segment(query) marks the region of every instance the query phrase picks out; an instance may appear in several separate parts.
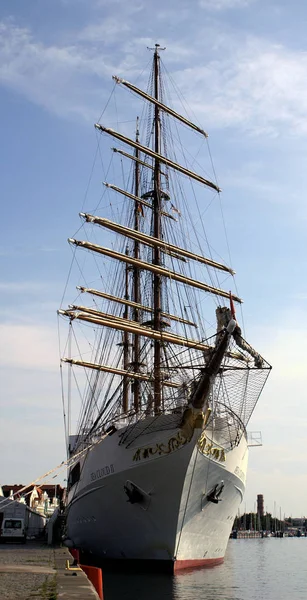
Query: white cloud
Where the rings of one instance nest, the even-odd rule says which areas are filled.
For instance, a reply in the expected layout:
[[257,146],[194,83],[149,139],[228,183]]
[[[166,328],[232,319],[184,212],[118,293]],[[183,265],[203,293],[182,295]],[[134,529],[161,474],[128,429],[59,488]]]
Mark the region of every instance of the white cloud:
[[[2,423],[0,447],[0,454],[9,458],[9,460],[3,460],[1,467],[1,485],[19,483],[27,485],[58,465],[66,459],[65,450],[64,431],[60,403],[58,403],[59,409],[57,415],[51,415],[49,410],[52,399],[48,398],[49,402],[42,398],[41,403],[45,410],[40,412],[20,410],[18,415],[2,417]],[[62,470],[54,480],[52,473],[44,482],[60,483],[67,474]]]
[[[277,309],[270,327],[258,327],[250,332],[255,346],[272,365],[272,371],[248,427],[249,431],[262,430],[263,448],[251,448],[245,501],[248,510],[252,510],[257,494],[263,493],[266,506],[272,513],[275,500],[282,507],[282,511],[299,517],[305,510],[304,499],[307,493],[307,478],[300,474],[304,469],[305,451],[305,435],[307,420],[307,407],[305,402],[306,390],[306,378],[305,353],[307,329],[304,325],[304,313],[298,311],[294,304],[285,311]],[[294,497],[290,490],[300,489],[300,493]]]
[[273,175],[268,174],[266,168],[266,163],[257,165],[245,162],[241,159],[240,166],[237,171],[232,170],[226,171],[223,177],[223,188],[229,192],[230,188],[237,190],[244,190],[255,195],[259,201],[264,200],[271,203],[285,204],[291,202],[298,201],[294,192],[285,191],[282,181],[278,182]]
[[[214,31],[205,25],[199,28],[192,42],[187,32],[180,43],[167,28],[168,16],[162,10],[157,17],[162,24],[160,40],[161,46],[167,46],[167,56],[175,80],[198,119],[217,127],[238,126],[257,135],[277,135],[285,130],[298,134],[307,134],[307,53],[294,51],[267,40],[250,36],[238,37],[237,32]],[[115,73],[134,79],[144,66],[147,46],[152,46],[154,42],[147,28],[141,29],[145,35],[136,35],[145,17],[141,11],[137,25],[134,12],[142,9],[141,5],[135,4],[130,10],[127,20],[119,19],[112,14],[77,31],[67,33],[65,42],[60,45],[48,45],[37,39],[29,29],[17,25],[10,21],[0,22],[0,82],[24,95],[28,99],[61,116],[74,116],[94,120],[100,110],[106,96],[112,90],[111,75]],[[139,47],[145,50],[140,59]],[[107,85],[102,85],[105,77],[109,79]],[[203,62],[203,56],[208,56],[208,61]],[[179,62],[181,67],[175,72]],[[219,0],[216,6],[223,2]]]
[[[20,27],[10,20],[0,22],[0,83],[20,93],[29,100],[62,117],[84,118],[94,122],[104,103],[104,98],[110,94],[112,87],[111,75],[118,72],[129,73],[139,73],[138,56],[134,49],[130,51],[127,45],[122,55],[120,51],[130,34],[130,24],[111,17],[82,29],[78,32],[68,33],[66,42],[61,45],[48,45],[37,39],[29,28]],[[104,77],[108,77],[108,86],[103,85]],[[116,42],[116,47],[112,48],[112,42]]]
[[29,294],[40,292],[46,292],[47,284],[38,282],[32,282],[28,281],[22,282],[8,282],[2,281],[0,284],[0,292],[5,293],[20,293],[18,292],[27,293],[31,293]]
[[47,370],[55,370],[58,368],[59,360],[57,336],[57,332],[56,328],[44,326],[25,324],[16,325],[14,322],[10,323],[1,324],[0,329],[1,334],[0,357],[0,361],[1,367],[13,367],[26,369]]
[[58,252],[58,249],[56,248],[44,246],[38,246],[18,245],[14,244],[12,245],[0,246],[0,257],[16,257],[20,255],[25,256],[37,255],[39,253],[51,253]]
[[117,19],[113,17],[109,17],[102,20],[101,22],[92,24],[87,26],[79,33],[78,38],[79,40],[92,43],[95,42],[103,43],[104,45],[117,40],[121,36],[125,35],[131,29],[128,23],[121,19]]
[[243,8],[251,4],[255,0],[200,0],[199,5],[201,8],[216,11],[226,10],[238,8]]
[[[142,6],[142,3],[137,0],[132,0],[128,3],[124,0],[112,0],[112,4],[116,6],[116,10],[120,4],[121,13],[124,10],[129,12],[133,11]],[[90,9],[101,9],[110,8],[110,4],[109,0],[91,0],[91,4]],[[88,9],[89,5],[88,0],[60,0],[63,5],[75,5],[77,1],[80,4],[84,4]]]
[[[42,324],[17,324],[13,321],[8,324],[1,324],[0,329],[1,342],[0,349],[1,409],[1,429],[0,452],[1,456],[8,456],[9,460],[1,461],[1,484],[23,483],[27,484],[65,459],[64,428],[62,410],[57,333],[56,329]],[[61,482],[59,476],[54,482]]]
[[[285,474],[283,468],[277,468],[271,463],[266,463],[261,471],[254,468],[255,461],[259,461],[259,457],[253,456],[250,461],[250,465],[247,478],[247,493],[243,505],[246,503],[247,512],[254,511],[254,503],[256,502],[257,494],[263,494],[265,510],[269,512],[273,513],[274,509],[274,502],[276,502],[276,507],[279,517],[279,506],[283,517],[284,513],[288,516],[299,517],[306,514],[305,502],[303,500],[307,493],[306,477],[304,472],[304,465],[301,466],[301,473],[289,473]],[[293,490],[300,490],[296,495]],[[245,508],[241,507],[241,514]],[[258,449],[254,449],[255,453]]]
[[9,22],[1,22],[0,27],[0,82],[22,94],[28,99],[59,115],[81,114],[86,117],[93,107],[93,93],[84,87],[85,80],[88,74],[103,74],[104,70],[103,60],[99,62],[90,50],[74,44],[60,47],[55,45],[47,46],[34,38],[29,29],[19,27]]
[[[27,484],[65,459],[64,436],[60,382],[58,351],[56,329],[42,325],[17,325],[12,323],[0,326],[1,343],[0,347],[1,411],[1,429],[0,454],[9,458],[1,463],[1,484],[23,483]],[[59,482],[61,478],[57,478],[54,482]]]
[[283,308],[276,307],[276,311],[272,318],[272,322],[270,327],[258,327],[251,334],[254,344],[260,349],[262,354],[274,365],[274,371],[276,379],[276,383],[284,385],[284,381],[288,380],[291,385],[305,385],[306,379],[305,354],[304,350],[306,346],[307,332],[307,328],[305,324],[305,315],[303,310],[299,310],[296,304]]
[[[204,116],[219,127],[240,126],[260,135],[266,134],[274,135],[286,127],[298,134],[307,134],[307,53],[291,51],[282,46],[252,37],[238,42],[232,37],[221,41],[221,58],[212,60],[205,66],[199,65],[183,70],[178,76],[179,86],[185,90],[185,94],[195,113]],[[228,44],[228,52],[225,51]]]

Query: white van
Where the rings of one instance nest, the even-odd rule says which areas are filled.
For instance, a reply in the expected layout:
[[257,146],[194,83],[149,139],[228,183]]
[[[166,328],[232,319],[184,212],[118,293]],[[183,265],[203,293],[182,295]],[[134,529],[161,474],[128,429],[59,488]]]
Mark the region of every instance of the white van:
[[8,540],[15,541],[20,541],[25,544],[26,540],[26,533],[24,519],[18,518],[4,518],[1,526],[0,539],[4,541]]

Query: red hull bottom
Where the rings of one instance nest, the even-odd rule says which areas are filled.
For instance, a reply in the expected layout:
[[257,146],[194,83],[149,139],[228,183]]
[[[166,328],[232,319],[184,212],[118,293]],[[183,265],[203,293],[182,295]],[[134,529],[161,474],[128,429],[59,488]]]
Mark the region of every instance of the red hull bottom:
[[79,550],[70,550],[76,562],[80,562],[84,565],[95,566],[103,569],[120,571],[127,572],[164,572],[172,574],[177,573],[182,573],[188,570],[213,567],[222,564],[224,561],[224,557],[182,560],[162,560],[130,559],[106,559],[102,560],[92,555],[86,555],[83,552],[79,559]]
[[225,557],[219,557],[217,558],[200,559],[190,560],[176,560],[174,564],[174,573],[188,569],[203,568],[208,567],[212,567],[223,563]]

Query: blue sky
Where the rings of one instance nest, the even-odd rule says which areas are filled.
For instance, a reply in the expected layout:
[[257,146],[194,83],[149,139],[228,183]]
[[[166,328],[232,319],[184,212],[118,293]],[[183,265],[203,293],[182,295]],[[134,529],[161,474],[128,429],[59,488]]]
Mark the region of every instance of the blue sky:
[[266,507],[281,506],[282,513],[301,515],[306,514],[305,433],[307,421],[305,352],[307,328],[305,317],[307,294],[306,272],[307,178],[307,45],[306,38],[307,8],[303,2],[265,2],[261,0],[202,0],[162,1],[49,0],[11,1],[0,6],[1,220],[0,259],[1,353],[1,483],[27,483],[63,460],[64,451],[56,317],[72,255],[66,241],[79,226],[79,219],[96,148],[94,127],[113,88],[112,75],[117,74],[135,83],[152,58],[146,48],[157,42],[167,47],[163,60],[193,113],[210,135],[210,145],[220,186],[233,264],[237,273],[237,285],[244,299],[244,320],[248,340],[273,364],[273,371],[249,427],[262,432],[264,447],[251,449],[246,502],[247,509],[253,509],[256,493],[264,493]]

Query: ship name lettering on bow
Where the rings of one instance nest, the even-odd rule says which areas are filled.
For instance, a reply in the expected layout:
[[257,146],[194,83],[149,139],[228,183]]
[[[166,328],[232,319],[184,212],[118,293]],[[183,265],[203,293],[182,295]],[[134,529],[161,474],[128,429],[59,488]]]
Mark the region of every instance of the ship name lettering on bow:
[[224,462],[226,461],[226,457],[224,448],[215,446],[206,437],[205,433],[204,432],[198,441],[198,448],[201,453],[207,456],[209,456],[215,460],[220,462]]
[[237,466],[236,467],[234,471],[235,474],[244,482],[245,482],[245,475],[243,471]]
[[102,468],[98,469],[95,471],[91,473],[91,479],[92,481],[96,481],[98,479],[102,478],[106,476],[114,473],[114,467],[112,463],[111,465],[107,465]]

